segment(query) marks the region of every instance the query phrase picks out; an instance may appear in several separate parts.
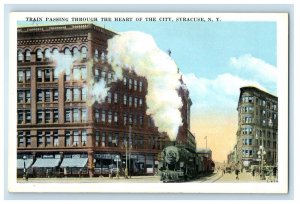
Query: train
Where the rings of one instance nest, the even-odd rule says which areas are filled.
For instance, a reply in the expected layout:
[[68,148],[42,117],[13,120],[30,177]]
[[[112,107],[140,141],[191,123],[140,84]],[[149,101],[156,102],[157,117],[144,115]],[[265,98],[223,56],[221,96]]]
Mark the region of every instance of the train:
[[213,173],[215,169],[215,164],[211,157],[211,149],[202,149],[194,151],[189,149],[182,145],[172,145],[165,147],[161,153],[161,157],[159,164],[159,173],[161,177],[160,181],[164,182],[182,182],[199,178],[201,176],[208,175]]

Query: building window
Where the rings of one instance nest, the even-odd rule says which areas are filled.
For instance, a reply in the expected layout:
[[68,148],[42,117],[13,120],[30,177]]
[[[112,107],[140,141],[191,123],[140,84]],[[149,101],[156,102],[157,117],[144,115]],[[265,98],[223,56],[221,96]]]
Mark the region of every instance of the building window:
[[114,93],[114,103],[117,103],[118,101],[118,94],[116,93]]
[[43,55],[41,49],[38,49],[37,52],[37,61],[41,61],[43,57]]
[[136,125],[137,125],[137,115],[133,115],[133,124]]
[[17,99],[18,103],[23,103],[24,101],[24,91],[18,91],[17,94]]
[[66,69],[65,73],[65,77],[64,75],[65,79],[63,80],[68,81],[70,80],[70,69]]
[[45,113],[45,123],[50,123],[51,115],[50,110],[46,110]]
[[41,72],[44,72],[40,69],[38,69],[37,72],[38,77],[37,78],[37,82],[42,82],[42,77],[43,73]]
[[112,75],[111,72],[108,72],[108,78],[107,76],[108,83],[110,83],[112,79]]
[[25,111],[26,123],[31,123],[31,111],[30,110],[27,110]]
[[79,67],[74,67],[73,70],[73,78],[74,80],[78,80],[81,78],[80,74],[81,76]]
[[27,50],[25,54],[25,59],[26,61],[30,61],[31,59],[31,54],[29,50]]
[[114,114],[114,123],[117,124],[118,124],[118,113],[116,111]]
[[82,109],[82,118],[81,116],[82,122],[86,122],[87,120],[87,110],[86,109]]
[[132,125],[133,119],[133,115],[131,113],[129,116],[129,125]]
[[123,104],[126,105],[127,105],[127,95],[124,94],[123,100]]
[[86,80],[87,76],[87,70],[85,66],[81,67],[81,74],[82,80]]
[[95,109],[95,118],[96,122],[99,122],[100,121],[100,117],[99,110],[97,109]]
[[80,90],[78,88],[74,88],[73,91],[73,100],[75,101],[79,101],[80,99]]
[[42,110],[38,110],[37,113],[37,123],[42,123],[43,121],[43,111]]
[[111,92],[108,92],[107,95],[107,102],[110,103],[111,103]]
[[23,83],[23,71],[18,71],[18,83]]
[[137,82],[137,80],[134,80],[134,91],[138,90],[137,89],[138,80]]
[[31,95],[31,94],[30,90],[26,90],[25,93],[25,97],[26,103],[30,103]]
[[112,112],[110,111],[108,111],[108,123],[111,123],[112,121]]
[[95,69],[95,81],[99,81],[99,70],[97,69]]
[[124,125],[128,124],[127,123],[127,117],[128,117],[126,113],[124,113],[123,118]]
[[56,123],[58,122],[59,118],[58,109],[54,109],[53,112],[53,122]]
[[51,143],[51,132],[50,131],[46,131],[45,134],[46,140],[46,144],[48,147]]
[[24,132],[20,131],[18,133],[18,145],[20,146],[24,144],[24,138],[23,133]]
[[53,101],[58,101],[58,90],[56,89],[53,90],[54,94],[53,93],[54,96]]
[[133,79],[129,78],[129,89],[132,89],[132,80]]
[[31,72],[32,71],[28,70],[25,72],[26,76],[25,81],[28,82],[32,81],[31,80]]
[[119,133],[115,133],[114,136],[114,140],[113,141],[114,147],[117,147],[119,142]]
[[65,112],[65,122],[71,122],[71,113],[70,109],[66,109]]
[[45,90],[45,102],[50,102],[50,98],[51,94],[50,95],[50,90]]
[[105,62],[104,61],[106,60],[106,54],[103,52],[102,51],[101,57],[101,61]]
[[132,98],[133,97],[129,96],[129,107],[133,106],[132,105]]
[[45,82],[50,82],[51,80],[51,70],[49,69],[45,69]]
[[58,131],[54,131],[53,133],[54,137],[54,146],[59,146],[59,142]]
[[73,122],[79,122],[80,121],[79,118],[79,109],[75,108],[77,109],[73,109]]
[[31,145],[31,138],[30,131],[27,131],[25,132],[26,136],[26,146],[27,146]]
[[23,54],[21,50],[20,51],[19,49],[17,58],[19,62],[23,61]]
[[65,48],[64,53],[66,55],[71,56],[72,55],[70,49],[69,48]]
[[127,86],[127,78],[125,77],[123,77],[123,82],[124,86]]
[[82,89],[82,101],[86,101],[87,97],[87,91],[85,87],[83,88]]
[[139,92],[142,92],[143,86],[143,82],[141,80],[139,83]]
[[108,146],[111,147],[112,147],[112,134],[110,131],[108,134]]
[[78,146],[79,142],[79,135],[77,130],[76,130],[74,131],[73,132],[73,146]]
[[43,90],[39,90],[38,88],[37,93],[37,100],[38,102],[42,102],[43,100]]
[[138,100],[138,98],[134,98],[134,107],[137,108]]
[[106,73],[103,69],[101,72],[101,78],[104,79],[106,78]]
[[50,51],[51,50],[47,48],[46,50],[45,48],[45,60],[48,61],[49,61],[51,56]]
[[80,55],[80,53],[77,47],[74,47],[73,50],[73,56],[76,58],[74,59],[78,59]]
[[105,110],[102,110],[102,117],[101,118],[103,123],[107,122],[106,121],[106,114]]
[[82,57],[84,60],[87,59],[87,48],[86,47],[82,47],[81,51],[82,55]]
[[65,91],[65,101],[71,101],[71,89],[69,88],[68,87]]
[[71,136],[70,131],[66,131],[65,134],[65,146],[70,146],[70,134]]
[[97,131],[95,133],[95,146],[99,146],[100,138],[100,133],[101,132]]
[[37,138],[38,142],[37,140],[37,145],[39,146],[43,145],[43,135],[42,131],[38,131],[37,134]]
[[139,99],[139,103],[140,109],[142,107],[143,103],[143,99]]
[[82,146],[86,146],[87,142],[87,135],[86,130],[82,130]]
[[106,146],[106,134],[107,133],[103,132],[102,133],[101,146],[104,147]]
[[139,122],[139,123],[142,128],[143,124],[143,117],[144,116],[140,115]]
[[99,54],[98,49],[95,49],[94,57],[97,59],[99,58]]

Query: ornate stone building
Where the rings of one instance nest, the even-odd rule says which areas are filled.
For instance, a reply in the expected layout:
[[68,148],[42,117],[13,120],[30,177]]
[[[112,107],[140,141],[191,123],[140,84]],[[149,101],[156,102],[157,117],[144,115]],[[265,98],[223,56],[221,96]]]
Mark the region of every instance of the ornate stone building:
[[[109,83],[114,78],[114,73],[107,62],[106,57],[107,40],[113,37],[115,33],[100,27],[90,24],[79,24],[73,25],[43,26],[18,28],[17,79],[17,139],[18,171],[20,175],[25,165],[33,176],[58,175],[72,175],[85,174],[91,176],[102,174],[107,174],[111,170],[115,170],[118,162],[121,174],[127,164],[130,173],[135,175],[146,174],[154,174],[157,163],[157,156],[167,139],[166,135],[158,132],[151,117],[146,114],[146,106],[147,83],[146,79],[133,73],[125,72],[123,80],[113,83],[103,103],[90,103],[86,83],[92,80],[96,82],[102,79]],[[50,57],[56,54],[62,54],[73,57],[80,54],[80,59],[76,60],[69,71],[57,72],[57,63]],[[191,103],[187,92],[182,92],[183,101],[187,102],[188,106],[184,105],[183,118],[184,124],[178,137],[183,138],[180,134],[187,134],[189,111]]]
[[[238,124],[236,152],[237,157],[237,161],[241,167],[248,167],[251,165],[259,165],[263,159],[265,165],[277,165],[277,153],[278,119],[278,98],[255,87],[248,86],[240,88],[240,95],[238,105]],[[263,157],[261,154],[263,152]]]

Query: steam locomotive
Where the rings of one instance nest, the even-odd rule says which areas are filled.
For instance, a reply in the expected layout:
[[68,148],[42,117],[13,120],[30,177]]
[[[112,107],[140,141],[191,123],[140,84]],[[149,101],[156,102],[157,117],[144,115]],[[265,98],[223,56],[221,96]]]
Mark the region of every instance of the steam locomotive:
[[215,168],[215,164],[211,158],[211,150],[207,149],[197,150],[199,151],[193,151],[183,146],[177,145],[173,145],[171,146],[165,147],[161,153],[161,159],[159,165],[159,172],[161,176],[161,181],[166,182],[179,182],[196,179],[200,177],[201,175],[205,175],[213,173]]

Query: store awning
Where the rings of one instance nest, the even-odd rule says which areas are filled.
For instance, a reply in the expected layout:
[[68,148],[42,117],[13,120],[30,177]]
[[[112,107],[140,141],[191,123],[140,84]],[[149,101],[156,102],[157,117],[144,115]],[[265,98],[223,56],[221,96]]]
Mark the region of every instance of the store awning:
[[87,163],[88,159],[89,158],[64,158],[60,166],[61,168],[70,167],[85,167]]
[[57,167],[59,165],[60,159],[48,158],[38,158],[35,162],[32,167]]
[[[24,167],[24,160],[22,159],[17,159],[17,169],[23,169]],[[33,161],[33,159],[26,159],[25,162],[25,167],[26,169],[30,167],[32,165]]]

